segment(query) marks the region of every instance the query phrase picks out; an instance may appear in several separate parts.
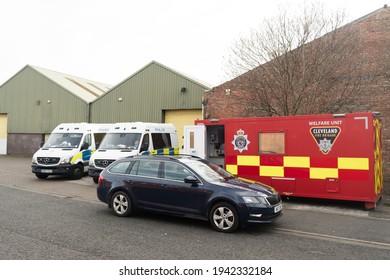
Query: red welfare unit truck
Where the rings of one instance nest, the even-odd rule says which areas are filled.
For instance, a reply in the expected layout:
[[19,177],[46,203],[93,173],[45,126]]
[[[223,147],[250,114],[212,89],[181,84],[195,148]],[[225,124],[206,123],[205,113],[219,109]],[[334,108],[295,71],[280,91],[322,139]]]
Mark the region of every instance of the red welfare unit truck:
[[381,133],[380,113],[352,113],[348,114],[337,114],[270,117],[197,120],[194,126],[188,126],[184,128],[184,153],[199,156],[226,168],[229,172],[237,176],[264,183],[274,187],[282,196],[290,196],[357,201],[364,202],[366,209],[373,209],[381,197],[383,188]]

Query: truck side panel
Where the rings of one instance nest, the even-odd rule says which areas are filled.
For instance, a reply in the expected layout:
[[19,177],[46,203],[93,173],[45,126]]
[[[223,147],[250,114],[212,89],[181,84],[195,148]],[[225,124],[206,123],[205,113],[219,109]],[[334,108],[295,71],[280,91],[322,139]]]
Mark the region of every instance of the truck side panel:
[[[372,113],[355,113],[357,114],[300,116],[263,118],[235,119],[218,120],[218,124],[223,124],[225,131],[225,166],[227,170],[236,175],[265,183],[277,189],[282,195],[359,201],[366,202],[366,208],[374,208],[376,202],[380,199],[383,188],[380,133],[381,127],[379,119],[375,118]],[[207,125],[212,125],[207,121],[199,121]]]

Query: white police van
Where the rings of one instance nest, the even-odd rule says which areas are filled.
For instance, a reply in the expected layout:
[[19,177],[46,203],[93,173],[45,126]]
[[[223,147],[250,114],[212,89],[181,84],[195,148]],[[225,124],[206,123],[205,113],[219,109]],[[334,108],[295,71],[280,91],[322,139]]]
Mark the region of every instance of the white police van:
[[32,171],[39,179],[44,179],[51,175],[65,175],[73,179],[78,179],[82,178],[83,174],[88,172],[89,160],[91,155],[96,149],[112,125],[112,124],[71,123],[70,123],[64,123],[59,125],[53,130],[48,139],[40,149],[33,155],[32,162]]
[[176,129],[173,124],[159,123],[133,122],[126,123],[115,123],[105,136],[98,150],[91,156],[89,170],[89,176],[97,183],[101,171],[117,159],[140,154],[146,151],[150,151],[159,149],[178,148],[178,138]]

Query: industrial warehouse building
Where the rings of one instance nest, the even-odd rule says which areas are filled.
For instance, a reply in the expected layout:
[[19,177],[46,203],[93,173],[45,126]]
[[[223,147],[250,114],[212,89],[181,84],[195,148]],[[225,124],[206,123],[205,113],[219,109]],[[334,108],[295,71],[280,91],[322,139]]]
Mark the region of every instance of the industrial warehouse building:
[[89,118],[89,103],[108,90],[111,86],[61,73],[34,66],[27,65],[7,81],[0,88],[0,154],[19,155],[31,155],[38,149],[45,138],[59,123],[68,122],[87,122]]
[[107,123],[141,121],[174,123],[178,129],[179,136],[183,125],[190,124],[202,116],[202,98],[204,93],[209,87],[161,64],[153,61],[114,87],[109,85],[29,65],[26,66],[7,81],[0,88],[0,154],[17,155],[32,155],[49,134],[59,123],[84,122]]
[[178,133],[180,147],[182,144],[183,126],[194,124],[194,120],[198,119],[202,119],[202,99],[205,91],[209,90],[210,87],[201,82],[182,74],[163,65],[157,62],[153,61],[99,97],[91,104],[91,123],[110,123],[117,122],[138,121],[162,123],[173,123],[177,129]]

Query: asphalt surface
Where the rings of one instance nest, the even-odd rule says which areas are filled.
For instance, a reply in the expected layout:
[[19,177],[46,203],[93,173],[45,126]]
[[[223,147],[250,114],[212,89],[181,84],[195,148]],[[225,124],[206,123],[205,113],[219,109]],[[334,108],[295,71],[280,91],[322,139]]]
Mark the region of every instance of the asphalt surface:
[[148,260],[152,259],[169,260],[183,259],[196,260],[252,260],[261,259],[284,260],[348,259],[373,260],[390,260],[390,223],[383,224],[384,220],[369,219],[330,213],[304,211],[287,208],[283,217],[272,224],[248,227],[233,234],[222,234],[214,231],[207,222],[168,216],[147,214],[140,214],[130,218],[118,218],[102,204],[37,193],[0,185],[1,204],[0,229],[0,259],[13,260],[134,260]]
[[111,211],[96,198],[96,187],[91,178],[85,177],[80,180],[70,180],[54,176],[44,180],[37,179],[31,171],[30,158],[4,156],[0,156],[0,212],[0,259],[173,259],[228,259],[298,259],[390,259],[390,201],[387,195],[379,202],[375,210],[366,211],[361,203],[302,199],[284,199],[285,208],[283,216],[273,224],[249,227],[234,234],[222,234],[213,231],[207,222],[159,215],[141,214],[129,219],[115,217]]

